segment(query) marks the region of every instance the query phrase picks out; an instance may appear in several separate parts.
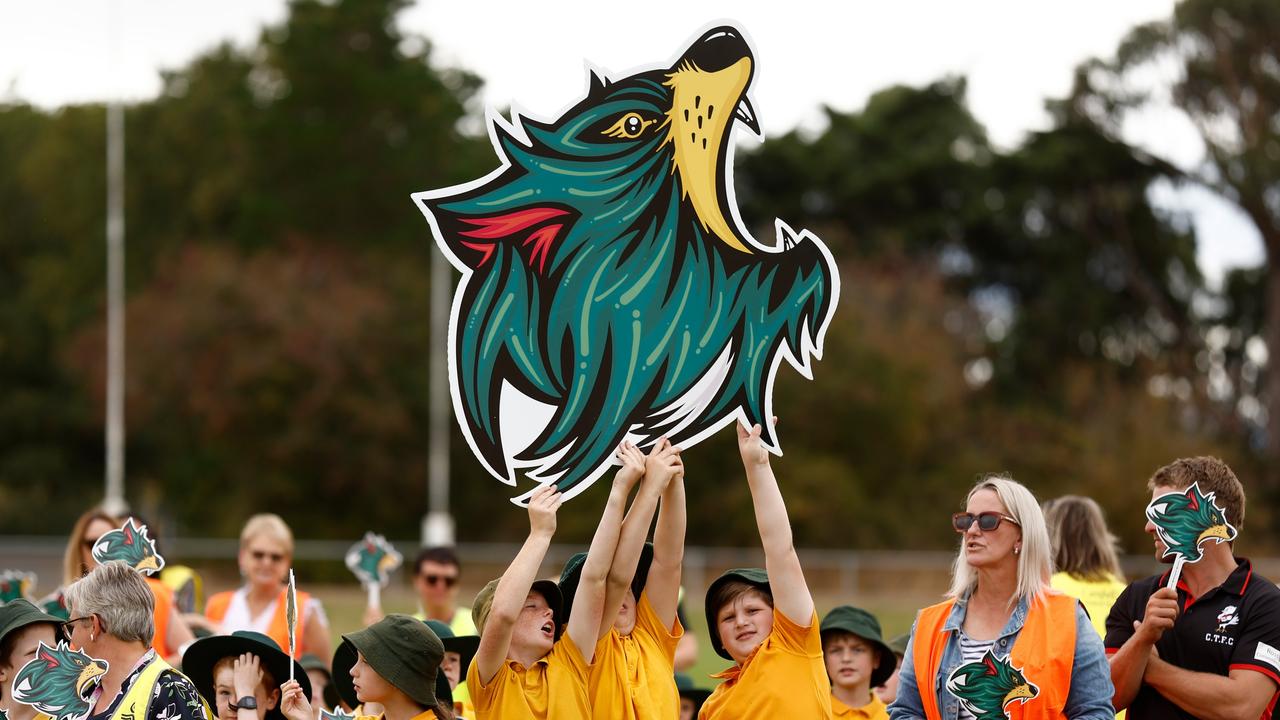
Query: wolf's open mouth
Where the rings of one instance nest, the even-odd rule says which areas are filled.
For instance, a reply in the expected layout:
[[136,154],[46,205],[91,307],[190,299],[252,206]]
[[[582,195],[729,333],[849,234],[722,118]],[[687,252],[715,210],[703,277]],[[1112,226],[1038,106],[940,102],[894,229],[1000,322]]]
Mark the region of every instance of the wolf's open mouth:
[[87,700],[96,686],[99,678],[106,673],[98,662],[92,662],[81,671],[76,683],[75,687],[77,695],[82,699]]
[[678,171],[684,196],[690,200],[704,229],[735,250],[746,253],[753,252],[726,215],[727,196],[725,159],[731,119],[737,119],[759,135],[759,127],[754,110],[746,96],[754,71],[753,57],[744,39],[733,28],[721,27],[707,32],[689,48],[668,74],[666,84],[673,89],[673,101],[668,116],[668,141],[674,145],[674,173]]

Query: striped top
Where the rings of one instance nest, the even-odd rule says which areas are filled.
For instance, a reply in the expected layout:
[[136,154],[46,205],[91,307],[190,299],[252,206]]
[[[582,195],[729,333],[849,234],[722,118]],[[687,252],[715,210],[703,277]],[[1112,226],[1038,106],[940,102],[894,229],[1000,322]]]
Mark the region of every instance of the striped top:
[[[980,661],[984,654],[993,647],[994,640],[980,641],[972,639],[962,631],[959,638],[962,665]],[[964,703],[960,703],[959,720],[976,720],[974,715],[968,710]]]

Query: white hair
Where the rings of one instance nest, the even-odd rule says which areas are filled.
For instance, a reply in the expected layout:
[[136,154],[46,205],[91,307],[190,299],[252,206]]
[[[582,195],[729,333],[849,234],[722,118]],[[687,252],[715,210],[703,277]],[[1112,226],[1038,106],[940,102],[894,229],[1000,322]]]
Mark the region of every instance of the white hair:
[[95,615],[100,617],[105,633],[126,642],[140,642],[150,646],[154,635],[154,595],[141,574],[122,561],[111,561],[100,565],[84,577],[68,586],[65,592],[66,603],[73,617]]
[[[1009,516],[1017,521],[1022,533],[1021,548],[1017,558],[1017,586],[1013,600],[1025,600],[1032,602],[1040,598],[1048,588],[1053,569],[1051,544],[1041,508],[1035,497],[1026,487],[1005,475],[988,475],[979,481],[968,494],[966,502],[981,490],[994,490]],[[962,598],[970,594],[977,585],[978,575],[968,562],[966,547],[963,539],[953,567],[953,579],[947,597]]]

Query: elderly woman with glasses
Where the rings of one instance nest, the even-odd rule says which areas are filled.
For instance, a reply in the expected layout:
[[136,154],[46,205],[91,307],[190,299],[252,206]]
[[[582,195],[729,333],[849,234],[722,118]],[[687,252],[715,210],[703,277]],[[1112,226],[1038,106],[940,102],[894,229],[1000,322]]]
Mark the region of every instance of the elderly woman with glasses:
[[1101,643],[1079,601],[1051,589],[1052,551],[1041,508],[1030,491],[1008,477],[988,476],[968,493],[965,511],[954,515],[951,522],[961,538],[947,600],[919,612],[901,666],[897,696],[889,711],[891,719],[966,720],[971,718],[1006,717],[1006,709],[1021,718],[1114,719],[1109,667]]
[[211,713],[190,680],[173,668],[151,648],[154,625],[154,596],[140,573],[117,560],[98,566],[66,589],[65,596],[70,619],[63,624],[63,633],[71,646],[94,658],[107,661],[109,667],[89,699],[92,707],[87,720],[211,720]]
[[[239,630],[247,630],[265,634],[283,648],[289,648],[286,615],[286,597],[288,573],[292,559],[293,537],[290,529],[278,515],[260,514],[250,518],[241,532],[238,562],[245,585],[236,590],[221,592],[210,597],[206,605],[206,616],[223,635]],[[294,658],[300,658],[303,653],[311,653],[328,658],[331,653],[328,622],[319,600],[302,591],[297,591],[297,599],[300,630]]]

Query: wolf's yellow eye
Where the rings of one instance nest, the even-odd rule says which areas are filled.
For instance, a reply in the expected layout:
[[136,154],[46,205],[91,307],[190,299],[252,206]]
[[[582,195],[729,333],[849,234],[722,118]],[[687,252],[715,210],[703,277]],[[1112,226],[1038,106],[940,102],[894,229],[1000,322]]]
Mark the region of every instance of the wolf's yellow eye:
[[608,137],[623,139],[636,139],[655,121],[651,119],[645,119],[638,113],[632,112],[624,115],[606,130],[601,133]]

